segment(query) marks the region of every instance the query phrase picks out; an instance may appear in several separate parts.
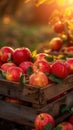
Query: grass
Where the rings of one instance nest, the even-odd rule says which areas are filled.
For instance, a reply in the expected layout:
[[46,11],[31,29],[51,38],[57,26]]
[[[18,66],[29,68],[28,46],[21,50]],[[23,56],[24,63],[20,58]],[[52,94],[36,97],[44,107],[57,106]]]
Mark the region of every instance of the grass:
[[30,48],[32,51],[38,48],[38,47],[41,43],[42,45],[46,43],[45,42],[50,40],[55,35],[51,27],[48,26],[50,25],[41,25],[43,26],[39,25],[35,25],[29,26],[25,25],[23,26],[14,21],[12,21],[8,24],[4,24],[1,20],[0,23],[0,41],[4,42],[5,44],[6,46],[6,44],[15,48],[19,47],[23,47],[24,46]]

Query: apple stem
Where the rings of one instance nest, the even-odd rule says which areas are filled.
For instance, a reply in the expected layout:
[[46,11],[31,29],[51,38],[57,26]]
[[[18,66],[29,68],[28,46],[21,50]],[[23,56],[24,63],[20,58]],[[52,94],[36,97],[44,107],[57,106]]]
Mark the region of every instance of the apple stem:
[[40,116],[41,120],[44,120],[44,118],[41,114]]

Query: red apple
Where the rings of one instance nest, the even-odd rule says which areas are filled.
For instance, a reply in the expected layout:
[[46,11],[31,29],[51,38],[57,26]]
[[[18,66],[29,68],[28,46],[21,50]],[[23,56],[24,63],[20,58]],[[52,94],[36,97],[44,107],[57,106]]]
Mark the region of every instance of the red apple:
[[19,48],[15,49],[13,56],[13,60],[15,64],[16,63],[18,65],[23,62],[26,61],[30,61],[31,57],[31,52],[28,48],[22,47],[23,48]]
[[5,72],[7,72],[7,71],[10,67],[17,66],[15,64],[11,62],[6,62],[8,63],[5,63],[1,65],[1,69]]
[[44,60],[39,60],[41,61],[35,61],[33,65],[33,71],[35,72],[39,71],[43,72],[47,72],[50,73],[50,66],[49,62],[48,62]]
[[45,57],[49,55],[46,53],[40,53],[36,55],[36,60],[38,61],[42,60],[46,60]]
[[53,28],[56,33],[62,33],[63,32],[65,27],[64,25],[65,24],[60,21],[59,21],[55,23]]
[[1,60],[2,62],[6,62],[12,59],[14,51],[14,49],[8,46],[5,46],[0,49],[1,53]]
[[10,97],[6,97],[5,100],[6,101],[12,103],[20,103],[20,101],[18,99]]
[[8,46],[5,46],[1,48],[2,51],[7,53],[11,53],[13,56],[14,49],[13,48]]
[[53,50],[58,51],[62,48],[63,42],[61,38],[60,37],[56,37],[52,39],[49,43],[49,48]]
[[69,46],[71,47],[64,47],[63,49],[64,53],[69,54],[73,54],[73,46]]
[[50,82],[48,79],[48,78],[44,73],[39,71],[39,72],[34,73],[29,76],[29,84],[34,86],[43,87],[47,86]]
[[23,73],[23,70],[19,67],[11,67],[7,70],[6,75],[6,79],[10,81],[19,82],[20,78]]
[[37,115],[36,119],[35,117],[34,125],[36,129],[37,130],[44,130],[44,128],[47,124],[51,124],[52,126],[52,128],[54,128],[55,122],[53,116],[47,113],[42,113],[38,115]]
[[24,61],[26,62],[23,62],[19,65],[20,69],[21,67],[25,75],[26,73],[27,75],[27,70],[28,68],[33,66],[33,63],[29,61]]
[[54,62],[51,66],[51,73],[56,76],[60,78],[62,78],[62,79],[67,77],[69,73],[69,69],[67,65],[64,63],[60,61],[58,61]]
[[69,118],[69,122],[73,125],[73,116],[72,114]]
[[67,122],[63,122],[57,125],[61,127],[61,130],[73,130],[73,125],[71,123]]
[[70,74],[73,74],[73,58],[68,58],[66,61],[66,63],[69,67],[70,71]]

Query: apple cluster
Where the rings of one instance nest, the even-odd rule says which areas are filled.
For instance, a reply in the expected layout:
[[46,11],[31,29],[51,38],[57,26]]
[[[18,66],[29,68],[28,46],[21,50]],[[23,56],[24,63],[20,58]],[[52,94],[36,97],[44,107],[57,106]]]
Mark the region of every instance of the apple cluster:
[[0,48],[0,67],[1,73],[3,77],[4,78],[9,81],[16,82],[24,81],[22,82],[24,83],[28,82],[31,85],[35,86],[44,87],[53,82],[59,81],[55,79],[59,79],[61,80],[65,78],[70,74],[73,74],[73,58],[65,58],[64,55],[54,56],[48,54],[43,52],[44,53],[40,53],[33,55],[29,48],[24,47],[20,48],[18,48],[14,49],[8,46],[3,46],[5,47]]
[[54,117],[50,114],[46,113],[41,113],[37,115],[34,121],[34,126],[35,128],[31,130],[73,130],[73,115],[71,115],[67,121],[63,121],[59,123],[56,125],[55,126],[55,121]]

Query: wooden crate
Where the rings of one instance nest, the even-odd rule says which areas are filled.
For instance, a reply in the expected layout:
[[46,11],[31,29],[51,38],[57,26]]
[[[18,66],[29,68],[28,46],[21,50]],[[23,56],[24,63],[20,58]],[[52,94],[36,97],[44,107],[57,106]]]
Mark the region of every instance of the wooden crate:
[[8,82],[10,81],[0,79],[0,95],[8,96],[19,99],[23,101],[24,101],[28,102],[32,104],[33,107],[35,103],[36,109],[37,107],[42,108],[42,105],[43,107],[45,103],[46,104],[53,99],[60,97],[62,96],[60,95],[65,95],[67,92],[71,90],[72,92],[73,88],[73,75],[69,75],[66,79],[64,79],[61,83],[57,84],[54,83],[49,85],[45,87],[41,87],[40,89],[40,87],[32,86],[28,84],[26,84],[23,86],[18,83],[12,82]]
[[[57,84],[54,83],[42,88],[34,86],[32,86],[28,84],[26,84],[23,86],[18,83],[10,82],[9,81],[0,79],[0,118],[2,118],[16,122],[22,124],[26,125],[33,126],[33,122],[37,114],[38,114],[42,112],[46,112],[52,114],[57,120],[57,122],[62,120],[71,114],[71,113],[64,114],[60,113],[60,109],[63,104],[66,104],[69,108],[73,107],[73,103],[72,99],[73,95],[73,75],[69,75],[66,79],[64,79],[61,83]],[[3,98],[7,96],[10,97],[17,99],[18,99],[23,102],[21,104],[17,103],[13,103],[7,102]],[[60,117],[63,116],[63,118]]]

